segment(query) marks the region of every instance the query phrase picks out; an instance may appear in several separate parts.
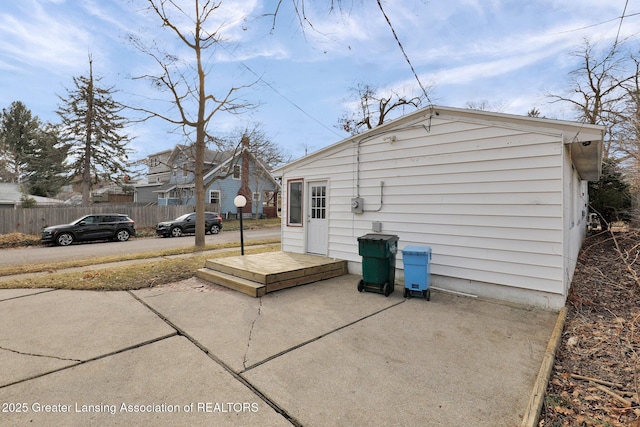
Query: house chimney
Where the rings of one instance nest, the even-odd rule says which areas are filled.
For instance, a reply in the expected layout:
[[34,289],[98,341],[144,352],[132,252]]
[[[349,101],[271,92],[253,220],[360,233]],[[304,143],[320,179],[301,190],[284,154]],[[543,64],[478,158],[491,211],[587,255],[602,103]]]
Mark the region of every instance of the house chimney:
[[250,165],[249,146],[250,139],[246,134],[242,136],[241,143],[241,187],[238,192],[238,195],[243,195],[247,200],[247,204],[242,210],[243,213],[253,213],[252,204],[253,196],[249,186]]

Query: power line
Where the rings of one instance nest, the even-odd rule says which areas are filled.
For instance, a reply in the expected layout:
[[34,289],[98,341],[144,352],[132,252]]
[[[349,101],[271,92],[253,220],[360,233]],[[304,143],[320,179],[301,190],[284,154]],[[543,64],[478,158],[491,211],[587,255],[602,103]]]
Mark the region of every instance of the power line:
[[[307,112],[293,101],[279,91],[271,84],[265,80],[252,69],[242,61],[238,62],[251,73],[256,76],[258,80],[267,86],[277,94],[309,118],[324,128],[340,138],[343,138],[343,136],[336,132],[331,128],[324,124]],[[223,46],[228,53],[235,57],[230,51]]]
[[[317,119],[307,112],[293,101],[279,91],[271,84],[265,80],[257,73],[251,68],[242,61],[238,59],[236,55],[222,43],[217,43],[241,65],[257,78],[257,81],[261,82],[267,86],[272,90],[279,96],[289,103],[302,113],[325,129],[332,133],[338,137],[343,138],[344,136],[340,134]],[[211,35],[207,31],[203,29],[203,31],[210,36]]]
[[381,3],[381,0],[377,0],[378,6],[386,20],[398,45],[403,54],[405,59],[409,66],[422,91],[430,105],[432,104],[427,92],[419,78],[405,50],[397,35],[393,26],[389,18],[385,12]]
[[[572,29],[559,32],[553,34],[562,34],[579,31],[591,28],[609,23],[626,17],[627,18],[636,16],[640,15],[640,12],[636,12],[638,13],[634,13],[610,19],[600,22],[582,27]],[[626,11],[626,7],[625,5],[625,9]]]
[[621,14],[620,21],[616,37],[614,44],[614,49],[616,45],[617,46],[621,29],[622,23],[625,16],[628,4],[628,0],[626,0],[622,15]]

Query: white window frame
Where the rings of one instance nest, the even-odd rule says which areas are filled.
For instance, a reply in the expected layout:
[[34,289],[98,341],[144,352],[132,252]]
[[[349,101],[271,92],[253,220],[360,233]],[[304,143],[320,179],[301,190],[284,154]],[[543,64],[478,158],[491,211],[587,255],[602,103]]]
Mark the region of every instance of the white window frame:
[[[301,227],[303,226],[304,208],[304,180],[300,178],[295,179],[287,180],[287,226]],[[292,209],[291,204],[292,200],[296,203],[295,210],[299,212],[299,219],[297,216],[293,222],[292,219]],[[296,194],[295,198],[292,198],[292,194],[291,190],[293,183],[299,185],[299,194]]]
[[235,164],[234,166],[233,164],[232,179],[239,180],[242,178],[242,172],[241,167],[239,164]]
[[[210,204],[216,204],[220,205],[221,203],[221,191],[219,190],[209,190],[209,195],[208,200]],[[215,192],[217,195],[217,202],[212,202],[212,196]]]

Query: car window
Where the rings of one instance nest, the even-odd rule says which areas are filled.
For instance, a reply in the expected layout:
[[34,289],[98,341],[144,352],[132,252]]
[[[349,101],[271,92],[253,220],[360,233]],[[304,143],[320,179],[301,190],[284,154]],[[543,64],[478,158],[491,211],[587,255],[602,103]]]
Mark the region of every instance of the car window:
[[117,217],[113,216],[103,216],[101,222],[106,223],[111,222],[115,222],[117,221]]
[[98,223],[100,218],[100,217],[91,215],[93,216],[87,216],[83,221],[87,224],[91,224]]

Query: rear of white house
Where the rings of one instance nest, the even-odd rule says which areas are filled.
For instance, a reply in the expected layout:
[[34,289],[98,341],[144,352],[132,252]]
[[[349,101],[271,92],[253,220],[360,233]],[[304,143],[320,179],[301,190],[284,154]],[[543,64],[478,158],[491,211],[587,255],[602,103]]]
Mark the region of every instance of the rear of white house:
[[403,279],[402,248],[411,245],[427,245],[432,247],[431,282],[433,287],[555,309],[564,305],[579,250],[585,236],[588,207],[587,181],[599,179],[602,151],[603,127],[569,122],[442,107],[430,107],[337,143],[278,169],[275,174],[282,177],[283,194],[282,213],[282,249],[289,252],[318,254],[348,261],[350,273],[361,274],[361,258],[358,253],[358,237],[374,231],[398,236],[397,277]]

